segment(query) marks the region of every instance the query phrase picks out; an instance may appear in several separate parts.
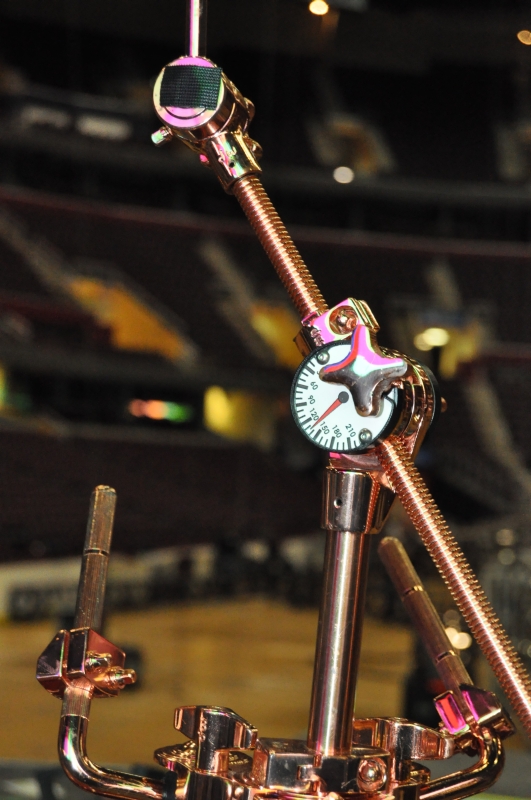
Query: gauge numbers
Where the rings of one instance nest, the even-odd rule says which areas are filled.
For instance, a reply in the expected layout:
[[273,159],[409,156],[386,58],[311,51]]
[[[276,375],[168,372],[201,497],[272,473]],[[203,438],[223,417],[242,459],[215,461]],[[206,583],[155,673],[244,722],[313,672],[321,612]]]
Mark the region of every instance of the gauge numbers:
[[357,412],[350,391],[342,385],[321,381],[318,374],[324,365],[338,363],[346,358],[350,351],[350,344],[341,342],[331,344],[309,355],[301,365],[294,378],[291,396],[292,413],[299,428],[309,440],[322,449],[337,452],[353,452],[367,449],[393,423],[398,401],[398,391],[395,387],[384,397],[379,413],[373,416],[362,416]]

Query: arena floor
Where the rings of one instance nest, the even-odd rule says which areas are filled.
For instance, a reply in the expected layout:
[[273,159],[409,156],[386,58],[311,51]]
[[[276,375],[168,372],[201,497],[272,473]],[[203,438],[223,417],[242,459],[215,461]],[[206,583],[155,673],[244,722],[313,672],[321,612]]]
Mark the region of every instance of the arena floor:
[[[294,609],[270,601],[254,599],[186,605],[115,614],[108,621],[106,636],[126,650],[129,644],[141,648],[145,663],[140,688],[126,689],[119,699],[94,701],[88,745],[91,757],[97,761],[120,763],[151,762],[153,750],[180,739],[173,727],[173,708],[186,704],[210,704],[230,707],[257,726],[262,736],[304,737],[307,724],[317,620],[316,611]],[[0,758],[23,758],[54,761],[60,703],[39,686],[34,678],[36,659],[56,631],[50,621],[0,626],[0,717],[3,721],[0,734]],[[401,714],[401,684],[410,664],[412,638],[407,628],[366,621],[356,713],[361,716]]]

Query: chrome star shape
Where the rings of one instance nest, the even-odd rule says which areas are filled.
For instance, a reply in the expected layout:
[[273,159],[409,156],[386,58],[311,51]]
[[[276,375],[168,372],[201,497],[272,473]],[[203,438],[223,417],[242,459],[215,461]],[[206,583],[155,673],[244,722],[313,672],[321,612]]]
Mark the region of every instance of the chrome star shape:
[[350,353],[343,361],[323,367],[320,371],[319,376],[321,380],[346,386],[350,390],[356,409],[361,416],[374,416],[379,413],[383,394],[390,390],[394,382],[405,375],[408,367],[404,359],[384,356],[372,339],[370,330],[366,325],[358,324],[353,333]]

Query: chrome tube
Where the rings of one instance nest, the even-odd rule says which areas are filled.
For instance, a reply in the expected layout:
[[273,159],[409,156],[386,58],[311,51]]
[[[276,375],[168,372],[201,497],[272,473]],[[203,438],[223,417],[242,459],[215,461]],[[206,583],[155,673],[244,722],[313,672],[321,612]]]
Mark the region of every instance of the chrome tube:
[[86,742],[92,690],[87,681],[80,680],[77,686],[68,687],[65,691],[59,734],[58,749],[61,766],[71,781],[83,789],[103,796],[131,800],[146,798],[153,800],[163,800],[163,782],[103,768],[92,763],[86,754]]
[[345,755],[349,753],[352,745],[352,721],[359,661],[365,596],[367,579],[370,538],[367,534],[342,531],[328,531],[325,555],[323,595],[319,620],[308,738],[308,747],[323,755]]
[[484,729],[481,736],[477,740],[479,752],[479,759],[473,766],[468,769],[431,781],[427,785],[420,788],[420,800],[460,800],[486,790],[496,782],[504,766],[505,760],[503,745],[497,736],[492,736],[488,730]]
[[187,15],[186,36],[185,51],[188,56],[196,57],[205,55],[206,37],[206,22],[207,0],[187,0]]

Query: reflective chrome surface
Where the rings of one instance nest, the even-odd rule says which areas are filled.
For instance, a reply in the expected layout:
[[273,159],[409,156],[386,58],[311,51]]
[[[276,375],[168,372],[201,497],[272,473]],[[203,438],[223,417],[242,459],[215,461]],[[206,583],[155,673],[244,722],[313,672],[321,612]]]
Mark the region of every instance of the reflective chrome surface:
[[195,752],[196,756],[195,767],[202,771],[221,773],[227,772],[228,767],[230,750],[245,750],[253,748],[256,744],[257,734],[257,729],[230,709],[221,707],[197,706],[186,706],[175,709],[175,728],[196,743]]
[[345,755],[349,753],[352,742],[352,719],[361,640],[370,540],[367,534],[338,531],[328,531],[324,565],[324,582],[318,629],[309,726],[308,747],[324,755]]
[[[154,86],[155,108],[164,125],[153,137],[156,145],[178,136],[216,174],[225,190],[235,194],[303,321],[303,332],[298,340],[301,350],[351,335],[357,321],[363,329],[363,357],[381,369],[392,362],[398,371],[384,376],[404,397],[394,434],[363,454],[330,457],[334,468],[327,470],[324,522],[327,529],[324,588],[319,620],[308,741],[256,740],[256,729],[229,709],[190,705],[177,710],[176,724],[191,741],[157,751],[157,759],[168,768],[168,781],[151,780],[97,767],[86,755],[86,737],[91,701],[101,689],[127,682],[119,652],[98,636],[115,499],[112,490],[99,486],[94,497],[80,584],[75,629],[58,633],[39,661],[40,679],[54,695],[64,692],[59,745],[61,762],[70,779],[85,789],[108,797],[177,800],[250,800],[274,796],[283,800],[328,797],[335,800],[347,793],[386,800],[457,799],[488,789],[503,768],[503,752],[498,732],[504,719],[491,696],[470,686],[467,675],[434,622],[432,609],[408,569],[395,571],[430,650],[450,686],[448,697],[466,705],[467,736],[432,730],[400,719],[352,721],[363,617],[370,535],[382,525],[396,491],[471,627],[531,735],[531,683],[411,461],[433,419],[437,393],[424,368],[399,354],[370,347],[377,325],[366,303],[349,300],[330,310],[258,178],[260,148],[246,133],[255,109],[213,62],[203,56],[201,41],[207,0],[188,0],[187,55],[164,67]],[[457,748],[475,749],[480,758],[472,768],[431,782],[428,769],[415,764],[413,758],[447,758]],[[356,395],[365,394],[372,402],[360,402],[369,415],[374,414],[377,380],[365,381],[363,369],[352,369],[346,361],[336,378]],[[190,94],[174,89],[188,76]],[[194,100],[201,108],[172,107],[171,102],[191,105]],[[249,755],[238,750],[255,747],[252,768]]]
[[505,761],[503,747],[499,738],[490,734],[488,730],[484,730],[477,742],[479,753],[479,759],[473,766],[463,771],[431,781],[420,789],[420,799],[425,800],[438,800],[443,798],[447,800],[459,800],[486,790],[494,784],[502,771]]
[[373,482],[369,473],[352,470],[340,470],[330,466],[325,470],[322,515],[322,527],[326,530],[332,530],[356,533],[368,532],[369,514],[373,489]]
[[199,56],[204,55],[206,38],[206,22],[207,0],[187,0],[186,51],[187,55],[192,56]]
[[[163,800],[163,782],[103,768],[92,763],[86,754],[86,738],[89,719],[82,715],[65,713],[78,702],[78,698],[65,697],[59,733],[59,754],[60,762],[65,772],[74,783],[84,789],[108,797],[136,800],[140,798],[150,798],[154,800]],[[74,693],[76,689],[68,689],[67,693]]]

